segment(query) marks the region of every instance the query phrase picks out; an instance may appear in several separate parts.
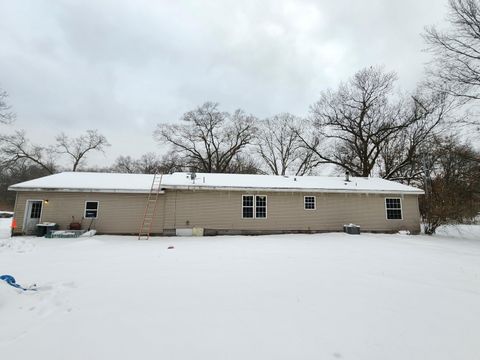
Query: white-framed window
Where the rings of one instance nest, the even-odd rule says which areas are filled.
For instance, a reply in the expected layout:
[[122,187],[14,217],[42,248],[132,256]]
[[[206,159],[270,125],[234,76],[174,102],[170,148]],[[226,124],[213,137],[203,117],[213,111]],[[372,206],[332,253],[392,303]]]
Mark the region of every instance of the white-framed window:
[[399,198],[386,198],[385,200],[386,216],[388,220],[400,220],[403,218],[402,215],[402,208],[401,199]]
[[242,218],[249,219],[247,218],[256,219],[260,219],[267,218],[267,195],[242,195]]
[[242,198],[242,217],[245,218],[254,218],[254,195],[243,195]]
[[258,218],[266,218],[267,216],[267,196],[263,195],[256,195],[255,198],[255,217]]
[[307,210],[315,210],[316,208],[316,197],[314,196],[304,196],[304,209]]
[[85,203],[84,218],[89,219],[94,219],[98,218],[99,201],[86,201]]
[[30,218],[35,219],[39,219],[41,216],[43,202],[41,201],[32,201],[31,203]]

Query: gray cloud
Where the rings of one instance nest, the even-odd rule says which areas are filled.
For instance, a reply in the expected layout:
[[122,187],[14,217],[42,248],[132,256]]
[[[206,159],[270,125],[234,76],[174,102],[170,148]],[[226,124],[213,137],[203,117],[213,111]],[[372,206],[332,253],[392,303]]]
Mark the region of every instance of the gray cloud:
[[305,1],[137,1],[16,1],[0,0],[0,85],[10,93],[10,99],[18,118],[15,126],[27,129],[29,136],[36,141],[45,141],[61,130],[73,135],[88,128],[97,128],[104,133],[113,145],[105,156],[95,156],[91,162],[99,164],[109,163],[120,154],[137,155],[158,149],[151,136],[156,123],[160,121],[176,121],[183,113],[206,100],[218,101],[226,111],[239,107],[262,118],[285,110],[304,116],[322,89],[335,86],[361,67],[383,63],[387,69],[397,71],[403,88],[410,91],[420,79],[427,56],[421,51],[424,46],[420,35],[425,25],[441,22],[447,8],[444,0],[410,0],[395,2],[383,0]]

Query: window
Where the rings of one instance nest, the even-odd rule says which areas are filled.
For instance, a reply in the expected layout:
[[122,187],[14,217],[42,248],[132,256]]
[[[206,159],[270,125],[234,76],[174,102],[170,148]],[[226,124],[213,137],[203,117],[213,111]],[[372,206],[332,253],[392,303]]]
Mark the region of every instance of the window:
[[98,212],[99,202],[97,201],[88,201],[85,203],[85,207],[84,218],[97,218],[98,216]]
[[258,196],[258,195],[254,198],[256,198],[256,203],[255,210],[256,208],[255,215],[256,213],[255,217],[258,218],[266,218],[267,216],[267,200],[266,196]]
[[39,219],[41,214],[42,206],[42,202],[40,201],[36,201],[31,203],[31,207],[30,218],[33,219]]
[[267,196],[263,195],[242,195],[242,218],[267,218]]
[[316,208],[316,197],[314,196],[305,196],[304,199],[304,209],[307,210],[315,210]]
[[386,198],[385,200],[387,219],[395,220],[396,219],[402,219],[401,199],[399,198]]
[[243,198],[243,208],[242,212],[243,214],[243,218],[253,218],[254,216],[254,196],[252,195],[244,195]]

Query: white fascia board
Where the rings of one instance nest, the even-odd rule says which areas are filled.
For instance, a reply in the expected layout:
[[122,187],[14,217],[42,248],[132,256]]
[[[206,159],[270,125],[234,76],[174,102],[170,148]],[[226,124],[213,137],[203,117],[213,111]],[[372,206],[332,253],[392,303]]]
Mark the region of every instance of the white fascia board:
[[164,186],[165,189],[190,190],[211,190],[234,191],[248,191],[271,192],[291,192],[314,193],[360,193],[383,194],[405,194],[420,195],[424,194],[424,191],[419,189],[410,191],[394,190],[390,189],[382,190],[354,189],[336,189],[314,188],[274,188],[276,187],[269,188],[261,187],[263,188],[255,187],[240,187],[202,186]]
[[[85,189],[63,188],[13,188],[9,187],[8,189],[9,191],[26,192],[70,192],[93,193],[110,193],[133,194],[146,194],[150,193],[150,190],[143,190],[121,189]],[[162,190],[158,194],[163,194],[166,192]]]
[[[188,186],[183,185],[177,186],[165,185],[163,189],[199,191],[203,190],[216,191],[233,191],[284,192],[320,193],[348,193],[389,194],[420,195],[424,194],[424,190],[401,191],[403,190],[390,190],[344,189],[300,188],[284,188],[246,187],[200,186]],[[115,189],[78,189],[68,188],[64,189],[58,188],[9,188],[8,190],[14,191],[45,192],[75,192],[98,193],[119,193],[132,194],[136,193],[141,194],[148,194],[150,190]],[[158,194],[164,194],[165,190],[161,190]]]

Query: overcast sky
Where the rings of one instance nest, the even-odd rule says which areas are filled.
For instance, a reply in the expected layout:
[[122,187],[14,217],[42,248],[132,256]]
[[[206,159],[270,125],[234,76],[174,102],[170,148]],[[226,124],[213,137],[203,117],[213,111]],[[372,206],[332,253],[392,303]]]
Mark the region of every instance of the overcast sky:
[[112,144],[105,156],[92,156],[88,164],[107,165],[121,154],[137,156],[149,151],[159,151],[151,136],[157,122],[177,121],[183,113],[208,100],[219,102],[223,110],[231,111],[239,107],[261,118],[286,111],[303,116],[322,90],[335,86],[361,68],[370,65],[384,65],[386,69],[397,71],[402,89],[412,90],[421,77],[428,55],[422,52],[424,45],[420,36],[425,25],[442,24],[446,11],[446,0],[349,0],[195,1],[78,1],[0,0],[0,86],[10,94],[9,101],[17,115],[16,128],[24,128],[34,141],[47,143],[60,131],[75,135],[87,129],[99,129]]

